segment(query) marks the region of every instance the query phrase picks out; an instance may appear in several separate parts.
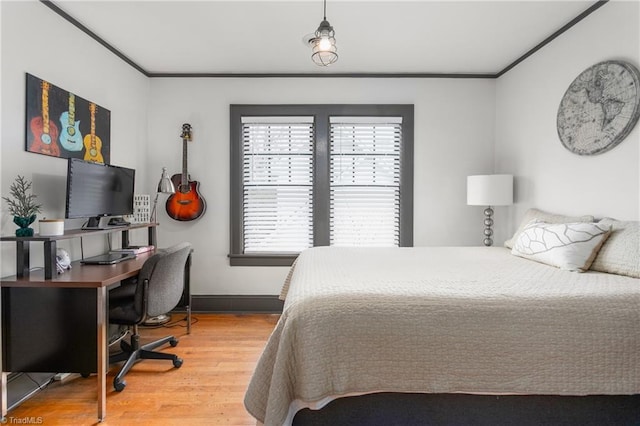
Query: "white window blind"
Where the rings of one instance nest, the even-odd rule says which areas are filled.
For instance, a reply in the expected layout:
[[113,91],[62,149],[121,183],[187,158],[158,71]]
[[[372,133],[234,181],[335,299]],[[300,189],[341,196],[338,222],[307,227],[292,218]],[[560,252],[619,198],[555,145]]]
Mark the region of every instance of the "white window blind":
[[400,234],[400,166],[402,135],[402,117],[330,117],[330,244],[337,246],[399,246]]
[[313,201],[313,117],[242,117],[243,158],[243,253],[298,252],[313,245],[313,225],[312,221]]

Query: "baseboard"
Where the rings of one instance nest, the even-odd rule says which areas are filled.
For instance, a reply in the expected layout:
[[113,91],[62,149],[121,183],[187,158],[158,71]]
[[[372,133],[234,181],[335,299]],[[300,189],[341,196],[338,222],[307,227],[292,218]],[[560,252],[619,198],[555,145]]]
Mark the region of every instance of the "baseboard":
[[245,313],[282,313],[283,303],[276,295],[193,295],[191,302],[192,312],[203,312],[201,313],[214,312]]

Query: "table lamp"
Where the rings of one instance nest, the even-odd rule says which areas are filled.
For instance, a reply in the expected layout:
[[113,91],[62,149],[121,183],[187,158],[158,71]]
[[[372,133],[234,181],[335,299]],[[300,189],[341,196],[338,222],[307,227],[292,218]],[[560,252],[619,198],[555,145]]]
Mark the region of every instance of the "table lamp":
[[483,242],[485,246],[490,246],[494,243],[492,239],[493,233],[492,226],[494,222],[492,218],[493,212],[492,206],[504,206],[513,204],[513,176],[508,174],[496,174],[492,175],[476,175],[467,177],[467,205],[476,205],[487,206],[484,211],[485,218],[484,221],[484,238]]
[[166,194],[170,194],[175,193],[175,188],[173,183],[169,177],[167,171],[166,167],[163,167],[162,170],[161,178],[158,184],[155,198],[154,202],[154,206],[151,214],[150,223],[157,223],[157,204],[158,198],[160,193]]

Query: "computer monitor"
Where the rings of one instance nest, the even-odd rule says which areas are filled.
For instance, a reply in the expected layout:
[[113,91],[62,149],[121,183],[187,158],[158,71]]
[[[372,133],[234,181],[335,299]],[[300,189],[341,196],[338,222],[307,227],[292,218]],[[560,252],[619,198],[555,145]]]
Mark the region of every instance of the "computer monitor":
[[90,162],[75,158],[69,158],[66,188],[66,218],[90,218],[85,228],[102,228],[100,219],[110,216],[117,216],[133,214],[135,177],[135,170],[119,166]]

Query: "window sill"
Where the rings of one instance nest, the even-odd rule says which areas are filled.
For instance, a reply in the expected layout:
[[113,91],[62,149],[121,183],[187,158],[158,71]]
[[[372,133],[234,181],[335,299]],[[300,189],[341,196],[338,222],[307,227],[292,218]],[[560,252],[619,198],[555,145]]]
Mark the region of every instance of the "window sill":
[[291,266],[299,254],[229,254],[230,267],[231,266]]

